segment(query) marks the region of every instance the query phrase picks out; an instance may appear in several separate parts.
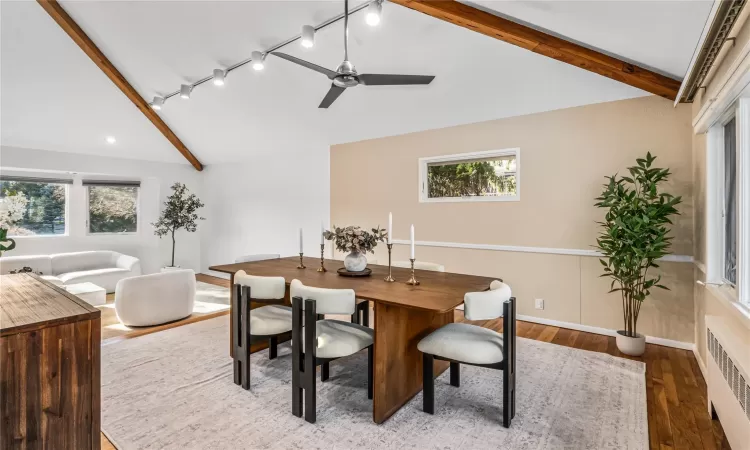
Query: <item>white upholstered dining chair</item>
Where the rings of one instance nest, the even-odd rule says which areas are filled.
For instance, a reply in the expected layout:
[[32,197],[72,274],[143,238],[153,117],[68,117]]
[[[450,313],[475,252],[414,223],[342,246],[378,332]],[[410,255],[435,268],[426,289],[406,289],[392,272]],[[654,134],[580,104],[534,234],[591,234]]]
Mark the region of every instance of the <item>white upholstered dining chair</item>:
[[[248,275],[245,271],[241,270],[234,275],[234,287],[236,293],[233,299],[232,312],[232,318],[235,332],[232,337],[234,353],[234,382],[249,391],[250,387],[250,365],[251,343],[267,339],[269,350],[269,359],[275,359],[277,355],[278,336],[292,331],[292,308],[283,304],[286,288],[285,278],[281,277],[265,277]],[[262,303],[272,303],[251,310],[251,302]]]
[[418,344],[418,348],[423,354],[423,411],[434,415],[434,359],[450,361],[450,385],[460,387],[460,364],[465,364],[499,370],[503,370],[503,425],[508,428],[515,413],[516,343],[516,302],[508,285],[496,280],[491,283],[488,291],[466,293],[464,298],[465,310],[465,317],[470,320],[491,320],[503,316],[503,334],[483,327],[464,323],[448,323],[422,339]]
[[367,388],[368,400],[373,398],[373,355],[374,331],[368,327],[353,323],[336,320],[318,319],[320,314],[353,314],[355,310],[355,292],[351,289],[331,289],[310,287],[295,279],[290,286],[293,308],[292,353],[292,388],[293,392],[292,405],[292,414],[301,418],[304,403],[305,420],[314,424],[316,420],[316,367],[321,366],[321,381],[325,382],[329,376],[329,363],[334,360],[355,354],[364,349],[368,351],[368,384]]
[[280,254],[254,254],[248,255],[241,256],[235,259],[235,263],[253,262],[258,261],[276,259],[280,258]]

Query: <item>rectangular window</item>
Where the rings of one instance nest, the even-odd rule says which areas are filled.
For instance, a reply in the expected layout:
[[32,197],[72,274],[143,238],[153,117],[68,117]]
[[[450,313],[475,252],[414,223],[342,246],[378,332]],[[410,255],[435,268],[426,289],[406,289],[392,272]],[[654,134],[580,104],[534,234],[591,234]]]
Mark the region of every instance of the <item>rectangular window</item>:
[[10,177],[4,177],[0,181],[0,227],[8,229],[8,237],[43,235],[66,235],[66,210],[67,184],[71,184],[72,180],[48,180],[32,178]]
[[506,149],[427,158],[420,158],[420,202],[491,201],[520,201],[520,149]]
[[139,183],[135,182],[122,183],[91,181],[84,180],[83,184],[87,187],[88,207],[88,234],[105,233],[136,233],[138,229],[138,205]]
[[736,286],[737,280],[738,243],[737,234],[737,163],[736,118],[732,118],[724,127],[724,140],[723,159],[724,163],[723,208],[724,253],[723,258],[723,274],[724,280],[733,286]]

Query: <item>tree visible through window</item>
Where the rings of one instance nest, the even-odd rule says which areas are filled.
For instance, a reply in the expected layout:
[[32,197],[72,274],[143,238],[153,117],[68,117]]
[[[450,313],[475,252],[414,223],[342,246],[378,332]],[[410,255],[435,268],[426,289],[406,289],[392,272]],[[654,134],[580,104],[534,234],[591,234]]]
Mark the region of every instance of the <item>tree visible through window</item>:
[[125,233],[137,231],[137,213],[138,187],[132,186],[88,186],[89,212],[89,233]]
[[427,162],[426,167],[427,199],[439,198],[492,197],[515,196],[517,193],[517,163],[516,154],[487,158],[450,161],[441,161]]
[[22,211],[12,217],[4,226],[8,226],[8,236],[47,235],[60,235],[65,233],[66,188],[64,184],[37,182],[13,181],[0,181],[0,201],[5,205],[19,206]]
[[724,126],[724,247],[724,279],[734,286],[737,282],[737,210],[736,145],[736,121],[734,117]]

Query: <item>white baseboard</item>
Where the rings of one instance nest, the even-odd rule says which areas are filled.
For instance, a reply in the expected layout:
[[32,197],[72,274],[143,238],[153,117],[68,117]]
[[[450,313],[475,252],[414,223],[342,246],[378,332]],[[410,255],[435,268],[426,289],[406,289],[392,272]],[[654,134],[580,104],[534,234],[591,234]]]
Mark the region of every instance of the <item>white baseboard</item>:
[[[526,315],[517,315],[517,319],[519,320],[574,330],[609,336],[617,336],[616,330],[574,323],[566,322]],[[691,343],[650,336],[646,336],[646,342],[652,344],[675,348],[687,350],[694,350],[695,345]]]

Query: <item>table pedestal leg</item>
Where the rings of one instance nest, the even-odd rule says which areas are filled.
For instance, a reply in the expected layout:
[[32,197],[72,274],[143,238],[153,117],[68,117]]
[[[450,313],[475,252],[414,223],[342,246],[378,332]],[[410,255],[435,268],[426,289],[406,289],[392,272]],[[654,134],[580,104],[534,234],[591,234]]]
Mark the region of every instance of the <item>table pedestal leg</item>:
[[[377,423],[382,423],[397,411],[422,389],[422,355],[417,348],[418,342],[437,328],[454,321],[454,312],[438,313],[406,308],[375,302],[375,350],[373,420]],[[448,362],[435,360],[434,365],[434,375],[438,376],[449,367]]]

